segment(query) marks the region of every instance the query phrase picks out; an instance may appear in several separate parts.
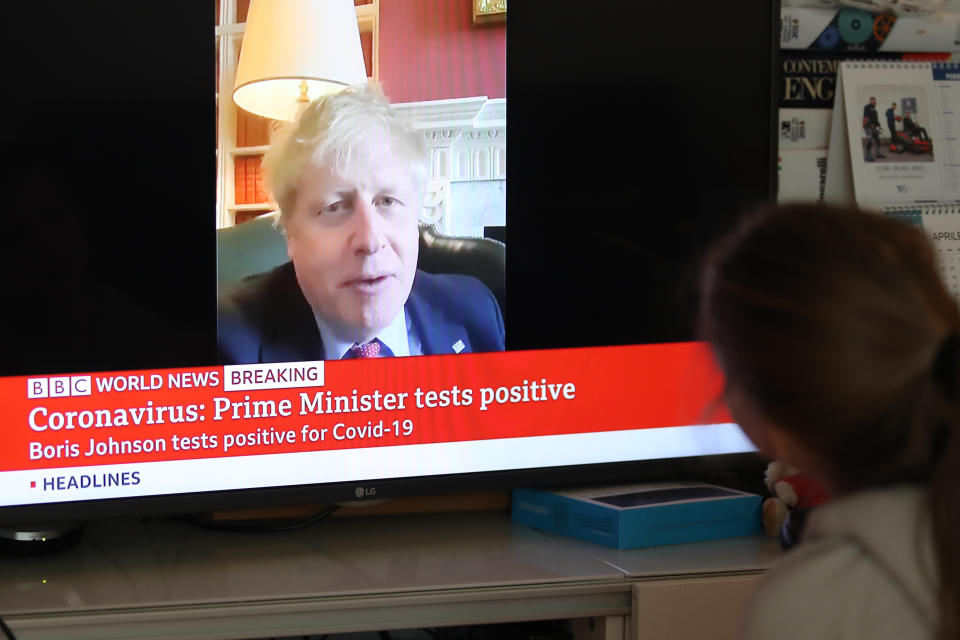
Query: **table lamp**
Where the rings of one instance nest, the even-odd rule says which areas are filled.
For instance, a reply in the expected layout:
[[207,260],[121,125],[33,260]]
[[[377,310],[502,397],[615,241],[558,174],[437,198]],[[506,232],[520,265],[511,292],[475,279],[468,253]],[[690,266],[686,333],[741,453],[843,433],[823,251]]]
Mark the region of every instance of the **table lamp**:
[[233,98],[238,106],[248,112],[274,120],[293,121],[309,102],[325,94],[336,93],[352,85],[363,85],[367,79],[355,8],[352,0],[251,0],[238,65]]

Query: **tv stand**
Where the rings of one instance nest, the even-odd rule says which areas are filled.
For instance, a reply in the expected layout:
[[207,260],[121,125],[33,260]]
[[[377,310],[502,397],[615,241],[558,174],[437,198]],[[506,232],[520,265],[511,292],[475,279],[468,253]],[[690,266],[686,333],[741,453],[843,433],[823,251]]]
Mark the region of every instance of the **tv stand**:
[[651,629],[673,617],[687,625],[699,618],[712,638],[723,638],[722,629],[735,628],[743,598],[756,579],[780,553],[775,540],[745,538],[623,552],[537,531],[511,522],[506,512],[485,512],[330,518],[312,527],[289,532],[256,534],[210,531],[175,522],[123,520],[91,521],[78,545],[53,556],[5,559],[0,577],[0,615],[20,640],[151,637],[204,638],[259,638],[537,620],[571,619],[576,638],[615,640],[631,638],[631,621]]

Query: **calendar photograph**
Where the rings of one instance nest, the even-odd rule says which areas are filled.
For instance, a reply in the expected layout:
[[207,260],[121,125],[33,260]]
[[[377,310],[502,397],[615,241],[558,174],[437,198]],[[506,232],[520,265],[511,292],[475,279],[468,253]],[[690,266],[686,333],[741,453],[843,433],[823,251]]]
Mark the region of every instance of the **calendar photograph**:
[[862,158],[864,162],[881,164],[932,163],[935,159],[933,137],[930,131],[931,123],[928,97],[924,86],[916,85],[891,84],[887,85],[866,85],[859,87],[856,106],[862,110],[861,135]]
[[845,61],[840,63],[830,135],[825,186],[825,200],[829,202],[854,201],[863,206],[881,207],[914,203],[960,202],[960,164],[956,160],[960,151],[956,114],[960,109],[960,64],[898,61]]

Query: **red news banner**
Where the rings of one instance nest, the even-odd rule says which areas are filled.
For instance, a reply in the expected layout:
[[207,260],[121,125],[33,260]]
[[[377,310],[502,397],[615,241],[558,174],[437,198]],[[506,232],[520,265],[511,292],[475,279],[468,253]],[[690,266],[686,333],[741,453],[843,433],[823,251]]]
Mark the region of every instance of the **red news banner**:
[[0,471],[302,452],[622,430],[728,422],[730,417],[716,404],[723,384],[706,346],[700,343],[669,344],[361,360],[117,372],[0,379],[4,446],[0,452]]

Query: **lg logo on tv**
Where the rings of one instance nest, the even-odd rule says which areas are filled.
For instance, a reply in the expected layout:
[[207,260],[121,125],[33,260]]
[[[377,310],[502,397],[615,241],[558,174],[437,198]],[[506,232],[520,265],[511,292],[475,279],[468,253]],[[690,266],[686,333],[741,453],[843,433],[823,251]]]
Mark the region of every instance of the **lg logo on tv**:
[[27,398],[45,398],[79,396],[90,396],[92,376],[71,376],[69,377],[31,378],[27,378]]
[[355,488],[354,494],[358,499],[362,498],[376,495],[376,487],[370,487],[366,488],[359,486]]

